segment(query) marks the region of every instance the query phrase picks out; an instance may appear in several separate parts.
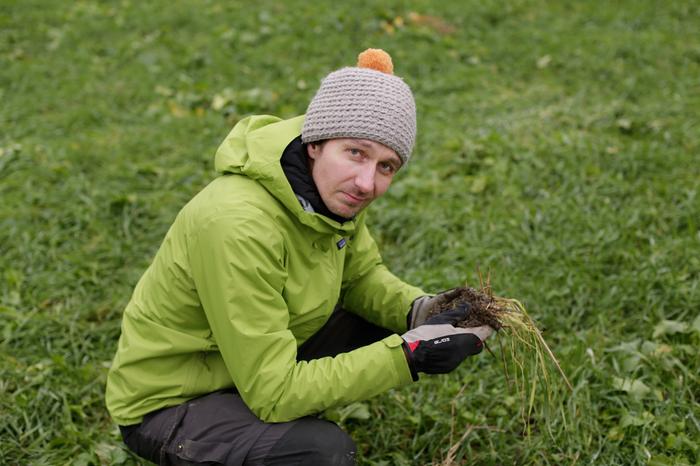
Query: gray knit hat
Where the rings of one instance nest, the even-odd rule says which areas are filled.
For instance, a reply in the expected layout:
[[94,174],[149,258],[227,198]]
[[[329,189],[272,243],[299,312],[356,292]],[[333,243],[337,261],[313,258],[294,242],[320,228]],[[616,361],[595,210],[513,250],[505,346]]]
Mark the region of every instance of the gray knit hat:
[[408,85],[400,78],[393,75],[393,67],[390,56],[380,49],[369,49],[358,56],[358,67],[347,67],[333,72],[324,78],[319,89],[312,100],[307,110],[301,136],[304,143],[343,137],[367,139],[381,143],[396,151],[404,163],[408,161],[415,141],[416,131],[416,111],[412,93]]

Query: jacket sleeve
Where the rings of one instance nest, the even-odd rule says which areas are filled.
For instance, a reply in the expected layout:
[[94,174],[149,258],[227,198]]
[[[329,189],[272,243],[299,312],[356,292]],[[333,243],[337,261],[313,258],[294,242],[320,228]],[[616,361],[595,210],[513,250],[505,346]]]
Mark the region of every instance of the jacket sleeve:
[[190,242],[189,253],[195,285],[215,340],[232,380],[247,406],[262,420],[270,422],[288,421],[341,404],[345,404],[374,396],[388,389],[411,382],[411,377],[401,346],[401,338],[396,335],[351,352],[306,362],[296,362],[297,340],[288,328],[289,313],[282,294],[286,279],[284,236],[275,226],[271,219],[252,209],[244,213],[222,214],[198,227]]
[[350,243],[346,258],[346,264],[343,276],[343,306],[347,309],[378,325],[392,330],[398,333],[402,333],[407,330],[407,315],[413,301],[418,297],[427,294],[420,289],[405,283],[391,273],[383,263],[376,244],[363,221],[361,221],[356,234]]

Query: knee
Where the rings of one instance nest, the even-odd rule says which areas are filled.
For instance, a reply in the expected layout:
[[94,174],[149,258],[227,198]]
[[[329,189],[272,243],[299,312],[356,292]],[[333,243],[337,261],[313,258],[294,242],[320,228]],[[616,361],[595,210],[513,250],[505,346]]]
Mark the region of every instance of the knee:
[[350,436],[335,423],[327,421],[317,421],[324,424],[320,426],[315,426],[313,430],[309,430],[306,436],[308,446],[313,454],[318,455],[317,460],[309,464],[330,465],[339,465],[348,466],[355,465],[356,445]]
[[[304,418],[295,422],[294,426],[278,441],[273,449],[272,457],[285,457],[287,462],[283,464],[312,464],[316,466],[351,466],[355,465],[356,446],[350,436],[334,423],[312,418]],[[266,464],[278,464],[274,461]]]

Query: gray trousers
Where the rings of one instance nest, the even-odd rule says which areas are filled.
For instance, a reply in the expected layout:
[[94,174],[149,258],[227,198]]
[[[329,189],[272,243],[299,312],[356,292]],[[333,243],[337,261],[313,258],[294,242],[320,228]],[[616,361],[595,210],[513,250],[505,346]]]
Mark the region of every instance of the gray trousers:
[[[142,424],[120,427],[124,441],[131,451],[144,458],[160,465],[216,465],[239,466],[307,465],[355,465],[356,447],[351,438],[334,423],[311,416],[284,423],[266,423],[257,418],[247,407],[234,388],[211,393],[176,406],[159,410],[145,416]],[[298,360],[307,360],[339,354],[377,341],[392,333],[341,309],[336,309],[325,326],[298,349]]]

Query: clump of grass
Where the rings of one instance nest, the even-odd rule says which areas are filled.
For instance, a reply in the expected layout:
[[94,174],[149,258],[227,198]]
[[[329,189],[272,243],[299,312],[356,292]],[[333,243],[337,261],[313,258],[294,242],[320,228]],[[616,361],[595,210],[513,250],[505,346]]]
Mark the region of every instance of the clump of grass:
[[[461,304],[468,303],[471,309],[467,318],[456,325],[465,328],[488,325],[498,331],[501,354],[505,376],[508,386],[521,401],[521,411],[526,433],[530,434],[530,425],[538,390],[544,390],[544,398],[546,405],[552,405],[556,388],[552,383],[550,373],[553,365],[570,391],[574,391],[572,386],[532,318],[523,305],[515,299],[493,296],[489,279],[484,283],[480,276],[480,289],[467,286],[459,288],[451,300],[444,303],[432,312],[437,313],[452,309]],[[485,344],[488,351],[493,354],[489,347]]]

